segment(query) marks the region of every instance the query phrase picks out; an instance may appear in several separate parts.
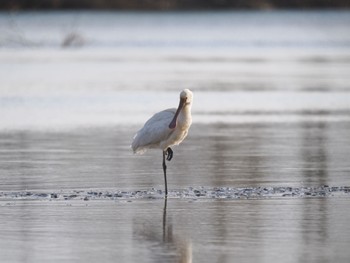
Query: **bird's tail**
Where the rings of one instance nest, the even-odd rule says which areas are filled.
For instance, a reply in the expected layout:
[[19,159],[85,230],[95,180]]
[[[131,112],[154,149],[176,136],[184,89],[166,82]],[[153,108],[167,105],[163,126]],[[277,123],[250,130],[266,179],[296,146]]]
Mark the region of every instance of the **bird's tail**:
[[130,147],[131,147],[135,155],[136,154],[140,154],[140,155],[146,152],[147,150],[148,149],[139,145],[139,141],[137,135],[139,134],[135,134],[134,139],[133,137],[133,141]]

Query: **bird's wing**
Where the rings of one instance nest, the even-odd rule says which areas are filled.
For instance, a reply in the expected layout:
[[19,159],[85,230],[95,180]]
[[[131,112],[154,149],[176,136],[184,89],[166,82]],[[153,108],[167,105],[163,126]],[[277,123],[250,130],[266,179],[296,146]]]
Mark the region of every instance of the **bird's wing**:
[[135,153],[141,153],[141,154],[147,150],[147,148],[157,148],[159,145],[159,143],[169,137],[169,135],[174,131],[169,128],[169,125],[173,118],[175,114],[176,110],[175,108],[171,109],[168,109],[155,114],[146,122],[142,129],[137,132],[132,143],[132,148]]

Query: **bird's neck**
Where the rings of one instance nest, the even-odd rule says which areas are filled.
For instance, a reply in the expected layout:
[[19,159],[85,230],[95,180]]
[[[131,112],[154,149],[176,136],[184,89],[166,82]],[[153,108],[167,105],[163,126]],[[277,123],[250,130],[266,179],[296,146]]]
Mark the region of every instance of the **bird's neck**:
[[181,111],[178,118],[178,125],[181,127],[186,128],[190,126],[192,122],[191,113],[191,104],[186,104]]

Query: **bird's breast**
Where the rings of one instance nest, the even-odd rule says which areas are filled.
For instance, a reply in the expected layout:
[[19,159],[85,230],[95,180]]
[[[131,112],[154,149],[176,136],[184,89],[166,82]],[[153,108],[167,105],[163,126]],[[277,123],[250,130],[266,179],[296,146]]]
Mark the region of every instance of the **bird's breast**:
[[163,150],[165,150],[169,147],[180,144],[186,137],[187,135],[192,122],[192,119],[190,114],[186,114],[186,112],[181,112],[181,113],[178,118],[176,126],[173,130],[168,138],[164,141],[160,145]]
[[177,126],[178,128],[184,130],[182,129],[186,129],[188,130],[192,123],[192,119],[190,110],[192,109],[189,107],[184,107],[184,108],[181,112],[178,118]]

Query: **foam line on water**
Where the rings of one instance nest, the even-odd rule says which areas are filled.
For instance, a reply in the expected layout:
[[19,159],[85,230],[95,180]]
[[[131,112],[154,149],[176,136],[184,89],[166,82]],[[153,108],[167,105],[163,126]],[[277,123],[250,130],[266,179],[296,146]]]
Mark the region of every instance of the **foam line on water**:
[[[241,188],[223,187],[208,188],[204,187],[191,187],[183,189],[169,191],[168,198],[187,199],[257,199],[280,198],[299,198],[322,197],[328,197],[343,196],[350,197],[350,186],[325,186],[315,187],[245,187]],[[0,192],[0,201],[33,200],[47,200],[51,201],[74,200],[88,201],[93,200],[120,200],[155,199],[160,199],[164,198],[164,194],[163,190],[153,188],[148,190],[125,191],[113,189],[109,190],[88,190],[50,191],[51,192],[36,191]]]

